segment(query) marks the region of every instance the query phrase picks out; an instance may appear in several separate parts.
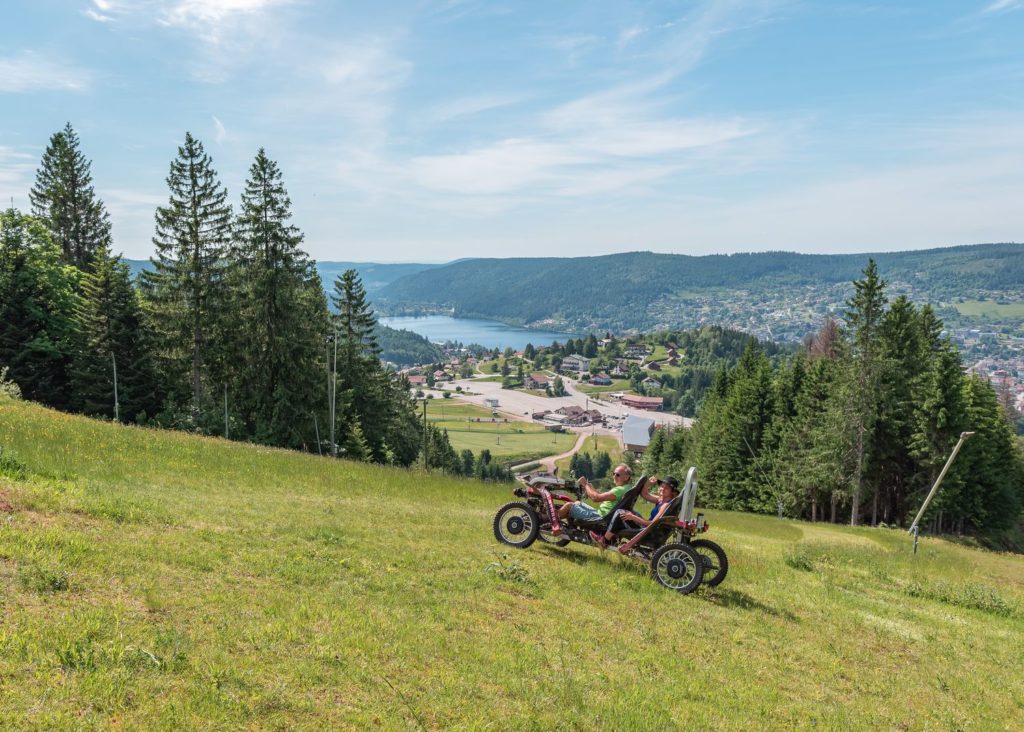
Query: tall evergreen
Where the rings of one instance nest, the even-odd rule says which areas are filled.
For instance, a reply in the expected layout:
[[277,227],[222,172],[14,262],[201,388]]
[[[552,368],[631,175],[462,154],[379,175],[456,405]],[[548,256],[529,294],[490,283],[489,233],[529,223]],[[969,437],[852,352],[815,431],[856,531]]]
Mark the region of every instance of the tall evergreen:
[[64,129],[52,135],[42,158],[30,196],[33,214],[44,222],[62,253],[64,261],[82,269],[88,269],[98,252],[109,247],[111,240],[111,227],[108,214],[102,201],[96,197],[91,177],[91,163],[80,150],[80,139],[69,122]]
[[92,415],[115,416],[115,393],[114,372],[116,368],[117,415],[121,421],[133,421],[141,415],[152,416],[160,406],[139,296],[132,283],[128,265],[119,257],[112,257],[105,249],[96,253],[91,271],[82,276],[81,293],[75,312],[76,342],[72,379],[75,408]]
[[73,316],[79,271],[61,260],[60,250],[53,244],[50,233],[41,221],[12,208],[0,213],[0,368],[7,367],[7,378],[18,384],[25,398],[63,409],[70,407],[71,396],[69,371],[73,332]]
[[327,304],[313,263],[300,247],[303,236],[290,222],[291,204],[278,167],[261,148],[251,166],[236,226],[231,280],[238,293],[233,315],[241,325],[231,330],[231,349],[236,376],[233,389],[237,411],[241,413],[248,436],[258,441],[290,447],[314,444],[314,412],[323,406],[323,344],[327,329]]
[[213,380],[211,369],[218,371],[219,347],[223,340],[221,333],[227,296],[224,274],[225,257],[231,234],[231,209],[227,201],[227,193],[201,143],[186,132],[185,140],[171,164],[167,182],[170,191],[169,204],[156,210],[155,251],[150,270],[143,273],[143,284],[161,370],[167,380],[166,389],[174,407],[187,406],[193,422],[198,418]]
[[851,525],[857,525],[871,446],[871,439],[877,417],[876,390],[879,378],[879,333],[887,299],[884,293],[887,283],[879,276],[874,259],[869,259],[868,265],[863,271],[863,279],[852,282],[856,294],[847,302],[846,323],[852,334],[853,358],[852,363],[855,387],[854,400],[854,422],[852,426],[856,437],[856,464],[852,482],[851,511]]

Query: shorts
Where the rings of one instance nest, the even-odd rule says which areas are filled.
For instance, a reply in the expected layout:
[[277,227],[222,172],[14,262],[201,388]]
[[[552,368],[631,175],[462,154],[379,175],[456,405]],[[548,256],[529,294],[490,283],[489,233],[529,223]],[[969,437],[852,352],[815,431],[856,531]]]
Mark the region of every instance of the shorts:
[[589,505],[581,502],[575,502],[569,512],[570,517],[575,520],[585,522],[600,520],[602,518],[596,509]]

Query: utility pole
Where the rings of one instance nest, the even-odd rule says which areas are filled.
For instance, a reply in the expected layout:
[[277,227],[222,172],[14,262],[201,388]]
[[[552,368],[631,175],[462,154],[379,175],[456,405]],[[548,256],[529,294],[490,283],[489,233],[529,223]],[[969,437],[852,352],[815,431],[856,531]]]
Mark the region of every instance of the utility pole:
[[424,468],[425,472],[429,470],[428,457],[428,436],[427,421],[427,399],[423,398],[423,433],[424,437],[423,448]]
[[119,400],[118,393],[117,374],[116,359],[115,355],[112,351],[111,354],[113,369],[114,395],[115,421],[119,421]]
[[[330,336],[328,336],[328,361],[330,368],[328,387],[329,393],[330,443],[331,441],[331,456],[337,458],[337,445],[335,441],[336,391],[337,338],[337,330]],[[334,345],[333,362],[331,362],[330,355],[330,344],[332,341]]]

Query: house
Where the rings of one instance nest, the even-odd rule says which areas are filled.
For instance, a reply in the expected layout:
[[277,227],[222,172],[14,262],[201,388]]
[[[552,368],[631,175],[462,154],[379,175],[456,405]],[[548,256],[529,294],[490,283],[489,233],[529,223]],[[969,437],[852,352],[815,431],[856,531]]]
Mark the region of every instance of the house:
[[411,387],[421,387],[425,385],[427,380],[425,376],[416,374],[418,375],[409,375],[407,378],[409,383]]
[[651,397],[632,395],[624,395],[621,402],[627,406],[639,409],[654,411],[661,411],[664,406],[664,399],[661,397]]
[[669,347],[667,350],[667,356],[670,358],[675,358],[679,355],[677,350],[673,347]]
[[647,377],[640,382],[642,386],[646,389],[661,389],[662,385],[660,381],[651,377]]
[[448,380],[449,376],[445,371],[441,370],[434,370],[433,377],[436,383],[437,382]]
[[611,385],[612,381],[610,377],[606,374],[602,373],[594,376],[590,379],[590,384],[598,386],[606,386]]
[[589,370],[590,360],[582,355],[574,354],[564,358],[561,363],[561,367],[566,370],[574,371],[582,373]]
[[533,412],[531,416],[533,420],[542,420],[546,418],[550,414],[550,410],[542,410],[544,411]]
[[602,423],[606,420],[604,414],[598,410],[594,409],[591,409],[584,412],[585,421],[592,423]]
[[646,369],[653,371],[661,371],[661,364],[658,362],[652,362],[646,365]]
[[667,365],[673,367],[677,367],[680,361],[678,357],[670,357],[667,362]]
[[537,372],[524,375],[524,388],[528,389],[545,390],[549,385],[549,381],[547,376],[541,373],[535,373]]
[[648,446],[655,427],[654,419],[645,418],[631,415],[624,420],[622,428],[622,437],[624,448],[638,456],[643,454]]
[[498,408],[499,404],[499,400],[496,398],[485,398],[484,402],[486,406],[492,409],[492,410]]

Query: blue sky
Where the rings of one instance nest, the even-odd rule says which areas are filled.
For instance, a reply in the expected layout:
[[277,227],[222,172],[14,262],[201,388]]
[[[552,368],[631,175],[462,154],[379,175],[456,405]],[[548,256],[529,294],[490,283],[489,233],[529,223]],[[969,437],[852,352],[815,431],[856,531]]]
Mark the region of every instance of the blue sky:
[[642,250],[696,254],[743,251],[862,252],[1024,239],[1024,0],[868,2],[774,0],[657,2],[475,2],[471,0],[332,2],[317,0],[15,0],[6,4],[0,32],[0,198],[27,210],[29,189],[48,136],[71,120],[93,165],[94,184],[113,216],[115,247],[134,259],[150,255],[154,207],[166,201],[167,168],[187,130],[203,140],[235,203],[259,146],[280,163],[307,250],[318,259],[369,261],[443,261],[466,256],[566,256]]

